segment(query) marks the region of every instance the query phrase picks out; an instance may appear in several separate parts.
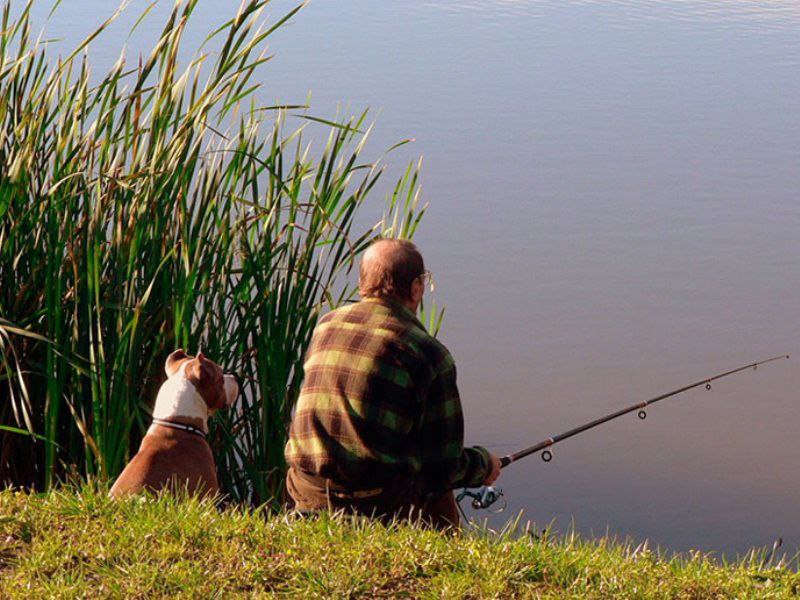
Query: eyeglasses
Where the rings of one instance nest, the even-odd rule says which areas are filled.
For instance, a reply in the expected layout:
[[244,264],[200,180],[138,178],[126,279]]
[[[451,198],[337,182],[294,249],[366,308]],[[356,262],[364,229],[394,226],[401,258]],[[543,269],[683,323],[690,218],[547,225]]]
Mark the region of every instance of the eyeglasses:
[[429,286],[431,294],[435,291],[435,284],[432,272],[426,269],[422,274],[417,277],[422,280],[423,286]]

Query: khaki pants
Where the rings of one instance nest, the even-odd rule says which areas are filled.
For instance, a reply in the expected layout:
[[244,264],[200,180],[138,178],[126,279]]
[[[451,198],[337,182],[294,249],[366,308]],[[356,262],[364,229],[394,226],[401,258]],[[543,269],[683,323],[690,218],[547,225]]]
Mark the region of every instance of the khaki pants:
[[305,474],[290,468],[287,474],[286,484],[288,494],[293,502],[293,507],[302,512],[312,512],[322,510],[342,511],[349,514],[355,514],[377,518],[385,522],[396,518],[414,520],[418,519],[428,525],[438,529],[459,528],[459,515],[453,492],[449,491],[439,497],[421,502],[417,499],[404,497],[400,488],[353,491],[341,490],[331,486],[329,482]]

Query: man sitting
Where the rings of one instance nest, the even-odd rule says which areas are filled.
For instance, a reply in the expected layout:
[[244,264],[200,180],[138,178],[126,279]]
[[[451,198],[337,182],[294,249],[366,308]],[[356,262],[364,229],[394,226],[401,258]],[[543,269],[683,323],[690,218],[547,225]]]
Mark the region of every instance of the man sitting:
[[380,239],[366,250],[360,268],[360,302],[334,310],[319,320],[305,359],[305,375],[285,450],[288,466],[287,489],[298,510],[342,509],[350,513],[387,517],[420,517],[438,527],[459,524],[452,489],[493,483],[500,473],[500,460],[482,447],[463,447],[463,412],[456,384],[456,367],[448,350],[427,332],[415,316],[423,296],[427,277],[422,257],[411,241]]

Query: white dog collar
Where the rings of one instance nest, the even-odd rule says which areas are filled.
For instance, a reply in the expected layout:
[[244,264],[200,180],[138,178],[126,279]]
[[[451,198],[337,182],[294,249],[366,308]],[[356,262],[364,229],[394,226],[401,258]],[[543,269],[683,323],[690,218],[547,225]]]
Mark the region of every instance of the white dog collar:
[[164,426],[170,428],[186,431],[199,436],[205,439],[206,437],[205,432],[198,428],[191,425],[169,421],[158,418],[152,418],[152,424]]

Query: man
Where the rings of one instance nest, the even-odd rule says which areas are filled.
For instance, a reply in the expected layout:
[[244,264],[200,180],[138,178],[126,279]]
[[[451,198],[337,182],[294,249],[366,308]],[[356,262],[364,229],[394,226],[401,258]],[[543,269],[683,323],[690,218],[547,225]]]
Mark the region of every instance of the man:
[[463,416],[456,383],[456,368],[448,349],[427,333],[415,316],[422,299],[427,277],[422,257],[412,242],[386,239],[376,242],[367,249],[360,267],[360,302],[334,310],[320,319],[304,361],[305,376],[285,450],[288,466],[287,489],[298,510],[341,509],[354,513],[386,517],[419,516],[436,526],[459,525],[452,489],[493,483],[500,473],[500,460],[482,447],[463,447]]

